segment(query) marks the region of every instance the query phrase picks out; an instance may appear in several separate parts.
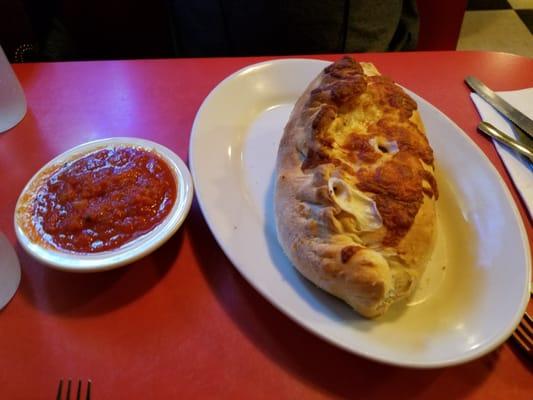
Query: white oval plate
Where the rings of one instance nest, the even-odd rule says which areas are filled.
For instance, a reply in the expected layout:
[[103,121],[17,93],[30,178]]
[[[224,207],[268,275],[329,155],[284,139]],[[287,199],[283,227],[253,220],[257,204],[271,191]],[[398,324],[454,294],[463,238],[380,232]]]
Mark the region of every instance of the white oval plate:
[[328,63],[323,61],[294,59],[265,62],[244,68],[222,81],[205,100],[194,121],[190,145],[190,165],[200,206],[217,241],[238,270],[270,302],[299,324],[328,341],[353,353],[390,364],[414,367],[441,367],[471,360],[492,350],[509,337],[526,307],[529,294],[530,270],[530,253],[525,231],[513,200],[495,168],[463,131],[442,113],[419,96],[409,92],[418,103],[437,161],[438,179],[441,195],[438,203],[439,235],[436,251],[418,290],[408,304],[398,305],[381,318],[365,321],[346,305],[318,289],[300,276],[287,259],[277,241],[273,215],[273,194],[274,168],[278,144],[293,104],[308,84]]
[[[30,180],[21,193],[17,202],[14,221],[16,234],[19,242],[28,253],[41,262],[55,268],[75,272],[89,272],[106,270],[116,268],[130,263],[149,254],[160,246],[172,236],[182,224],[190,209],[193,195],[193,184],[188,168],[176,154],[167,148],[157,143],[147,140],[136,138],[117,137],[93,141],[75,147],[61,154],[42,167]],[[97,149],[112,146],[132,146],[139,147],[156,152],[170,167],[177,185],[176,202],[171,210],[164,220],[149,232],[127,243],[116,249],[95,253],[76,253],[49,248],[33,242],[29,239],[17,222],[16,213],[24,193],[29,189],[33,182],[41,173],[72,159],[80,157]]]

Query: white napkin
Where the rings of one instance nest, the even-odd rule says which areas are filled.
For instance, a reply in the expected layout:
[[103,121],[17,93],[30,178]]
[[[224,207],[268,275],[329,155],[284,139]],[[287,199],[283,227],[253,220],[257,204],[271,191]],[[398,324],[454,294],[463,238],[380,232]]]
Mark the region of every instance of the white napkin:
[[[533,218],[533,171],[528,163],[513,150],[499,143],[493,139],[497,151],[523,200],[531,218]],[[490,123],[511,137],[517,138],[511,127],[512,125],[507,119],[497,112],[494,108],[475,93],[471,93],[471,97],[482,119],[483,120]],[[533,120],[533,88],[524,89],[524,90],[496,92],[505,100],[527,116]]]
[[20,264],[15,251],[5,236],[0,231],[0,310],[10,301],[19,286],[21,274]]

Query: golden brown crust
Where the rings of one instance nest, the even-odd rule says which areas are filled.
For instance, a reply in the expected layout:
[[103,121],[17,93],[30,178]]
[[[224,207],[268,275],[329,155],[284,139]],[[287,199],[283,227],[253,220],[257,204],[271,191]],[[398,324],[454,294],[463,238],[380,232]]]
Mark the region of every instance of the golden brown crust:
[[406,297],[412,292],[431,252],[435,225],[435,202],[439,194],[433,173],[433,153],[429,145],[414,101],[390,79],[381,76],[371,64],[358,63],[346,57],[327,67],[309,86],[296,103],[279,146],[275,201],[278,236],[285,251],[297,269],[318,286],[344,300],[364,316],[371,317],[382,314],[392,302]]

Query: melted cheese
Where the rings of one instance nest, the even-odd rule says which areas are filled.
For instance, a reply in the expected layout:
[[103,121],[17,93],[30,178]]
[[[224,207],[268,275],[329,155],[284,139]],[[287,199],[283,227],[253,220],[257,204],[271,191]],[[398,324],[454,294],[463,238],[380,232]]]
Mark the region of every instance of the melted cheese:
[[357,231],[373,231],[378,229],[384,224],[374,201],[370,198],[354,187],[349,186],[346,182],[338,178],[333,177],[328,180],[328,187],[330,195],[334,202],[344,211],[354,216],[357,222]]
[[372,137],[369,141],[370,145],[373,147],[376,152],[387,153],[392,155],[398,153],[399,147],[395,140],[389,140],[385,138],[377,137]]

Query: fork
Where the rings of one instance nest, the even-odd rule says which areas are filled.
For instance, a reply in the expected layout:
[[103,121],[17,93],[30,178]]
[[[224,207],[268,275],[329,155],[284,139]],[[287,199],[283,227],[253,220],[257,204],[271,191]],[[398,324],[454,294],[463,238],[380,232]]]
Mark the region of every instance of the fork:
[[[513,337],[518,344],[530,357],[533,356],[533,319],[526,311],[519,324],[513,333]],[[531,291],[531,296],[533,296],[533,288]]]
[[[91,400],[91,387],[92,383],[91,380],[87,380],[85,400]],[[82,390],[82,381],[78,380],[75,400],[81,400]],[[72,384],[72,380],[68,378],[67,385],[65,395],[65,400],[70,400],[71,388]],[[63,382],[62,378],[59,382],[56,398],[56,400],[62,400]]]

